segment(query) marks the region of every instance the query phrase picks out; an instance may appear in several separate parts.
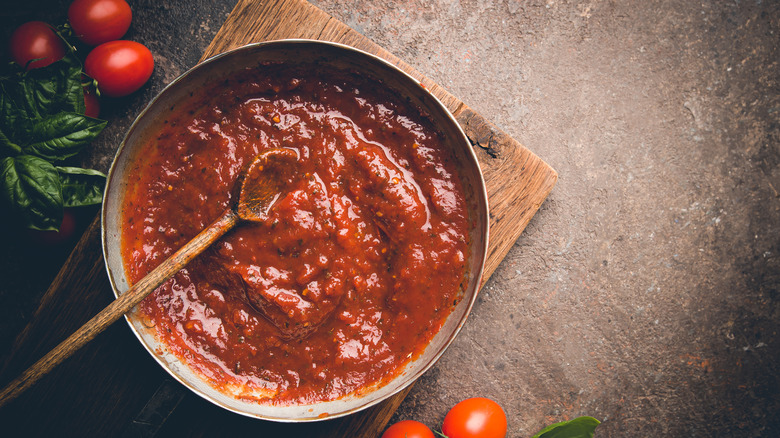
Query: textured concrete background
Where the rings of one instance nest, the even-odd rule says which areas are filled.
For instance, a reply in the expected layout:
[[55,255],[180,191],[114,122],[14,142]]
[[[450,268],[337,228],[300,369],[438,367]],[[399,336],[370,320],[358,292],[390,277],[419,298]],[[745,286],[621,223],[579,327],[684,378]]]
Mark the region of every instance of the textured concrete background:
[[[433,369],[420,380],[394,419],[416,419],[438,429],[447,410],[460,399],[478,395],[492,397],[506,408],[512,437],[529,436],[546,424],[587,414],[603,421],[596,436],[780,436],[780,346],[777,332],[780,321],[780,68],[780,5],[775,1],[515,1],[319,1],[315,4],[413,65],[531,149],[560,173],[559,183],[483,291],[461,335]],[[139,94],[107,106],[111,126],[83,159],[104,169],[133,117],[160,88],[194,64],[236,1],[145,1],[130,1],[137,15],[129,36],[150,46],[158,63],[151,84]],[[52,256],[48,273],[29,280],[23,275],[34,255],[12,240],[4,252],[2,297],[27,289],[34,298],[57,271],[57,258]],[[23,302],[4,308],[3,345],[7,345],[31,306]]]

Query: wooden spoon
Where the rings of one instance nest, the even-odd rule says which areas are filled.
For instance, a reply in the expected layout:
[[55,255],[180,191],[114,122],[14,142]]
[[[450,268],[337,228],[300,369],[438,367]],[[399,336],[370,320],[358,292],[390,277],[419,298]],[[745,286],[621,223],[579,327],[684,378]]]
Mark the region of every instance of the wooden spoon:
[[236,183],[237,194],[234,198],[234,204],[229,208],[215,221],[109,305],[8,385],[0,394],[0,407],[12,400],[127,312],[165,281],[169,279],[188,263],[241,221],[262,221],[266,219],[269,211],[280,195],[281,189],[279,180],[273,172],[264,171],[266,166],[294,162],[298,159],[297,153],[289,149],[270,149],[258,155]]

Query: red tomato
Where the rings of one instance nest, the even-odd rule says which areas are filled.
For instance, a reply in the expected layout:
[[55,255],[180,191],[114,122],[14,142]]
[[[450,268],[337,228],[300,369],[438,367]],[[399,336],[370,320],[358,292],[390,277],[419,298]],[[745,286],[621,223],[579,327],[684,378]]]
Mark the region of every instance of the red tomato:
[[501,406],[489,399],[481,397],[477,397],[464,400],[455,405],[446,415],[442,427],[442,432],[450,438],[505,438],[507,430],[507,418]]
[[129,95],[143,86],[150,77],[154,67],[154,62],[152,54],[144,45],[132,41],[118,40],[104,43],[96,47],[87,55],[84,65],[84,69],[86,74],[97,81],[98,88],[101,93],[111,97],[119,97]]
[[433,433],[425,424],[411,420],[405,420],[394,424],[384,432],[381,438],[435,438]]
[[70,240],[74,235],[77,223],[76,214],[72,208],[65,208],[63,212],[63,217],[60,225],[58,231],[52,231],[30,230],[28,231],[33,241],[43,246],[56,246]]
[[68,19],[75,35],[87,45],[96,46],[105,42],[117,40],[126,34],[132,20],[132,14],[129,4],[124,0],[75,0],[68,9]]
[[94,118],[98,118],[100,113],[100,104],[98,96],[89,88],[84,88],[85,110],[85,115]]
[[[32,21],[19,26],[13,33],[10,39],[10,52],[13,59],[16,63],[28,69],[40,68],[46,66],[63,58],[65,54],[65,44],[54,31],[51,26],[46,23],[38,21]],[[37,60],[29,63],[28,62],[33,60]]]

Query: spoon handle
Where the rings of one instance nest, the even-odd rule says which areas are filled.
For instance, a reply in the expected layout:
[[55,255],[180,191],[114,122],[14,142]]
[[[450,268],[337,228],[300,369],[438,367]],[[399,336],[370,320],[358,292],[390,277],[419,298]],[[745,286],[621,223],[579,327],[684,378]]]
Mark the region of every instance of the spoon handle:
[[237,224],[239,219],[233,209],[228,209],[223,215],[140,280],[70,336],[24,372],[0,392],[0,407],[15,398],[42,377],[131,309],[160,285],[174,275],[189,262]]

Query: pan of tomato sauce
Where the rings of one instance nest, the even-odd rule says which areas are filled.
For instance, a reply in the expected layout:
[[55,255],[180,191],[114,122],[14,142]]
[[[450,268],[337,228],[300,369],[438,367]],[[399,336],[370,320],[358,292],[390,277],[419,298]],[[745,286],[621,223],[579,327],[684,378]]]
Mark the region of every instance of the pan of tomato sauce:
[[126,316],[131,327],[151,355],[178,380],[209,401],[240,414],[278,421],[310,421],[341,416],[372,405],[403,389],[433,365],[463,325],[477,294],[485,259],[488,232],[487,199],[481,173],[472,146],[450,113],[417,81],[381,59],[343,45],[304,40],[288,40],[247,46],[205,61],[169,85],[134,122],[118,152],[109,175],[102,220],[105,259],[115,294],[121,294],[215,219],[230,205],[237,177],[254,156],[270,148],[287,148],[298,156],[296,163],[274,170],[286,183],[264,223],[242,223],[155,291]]

